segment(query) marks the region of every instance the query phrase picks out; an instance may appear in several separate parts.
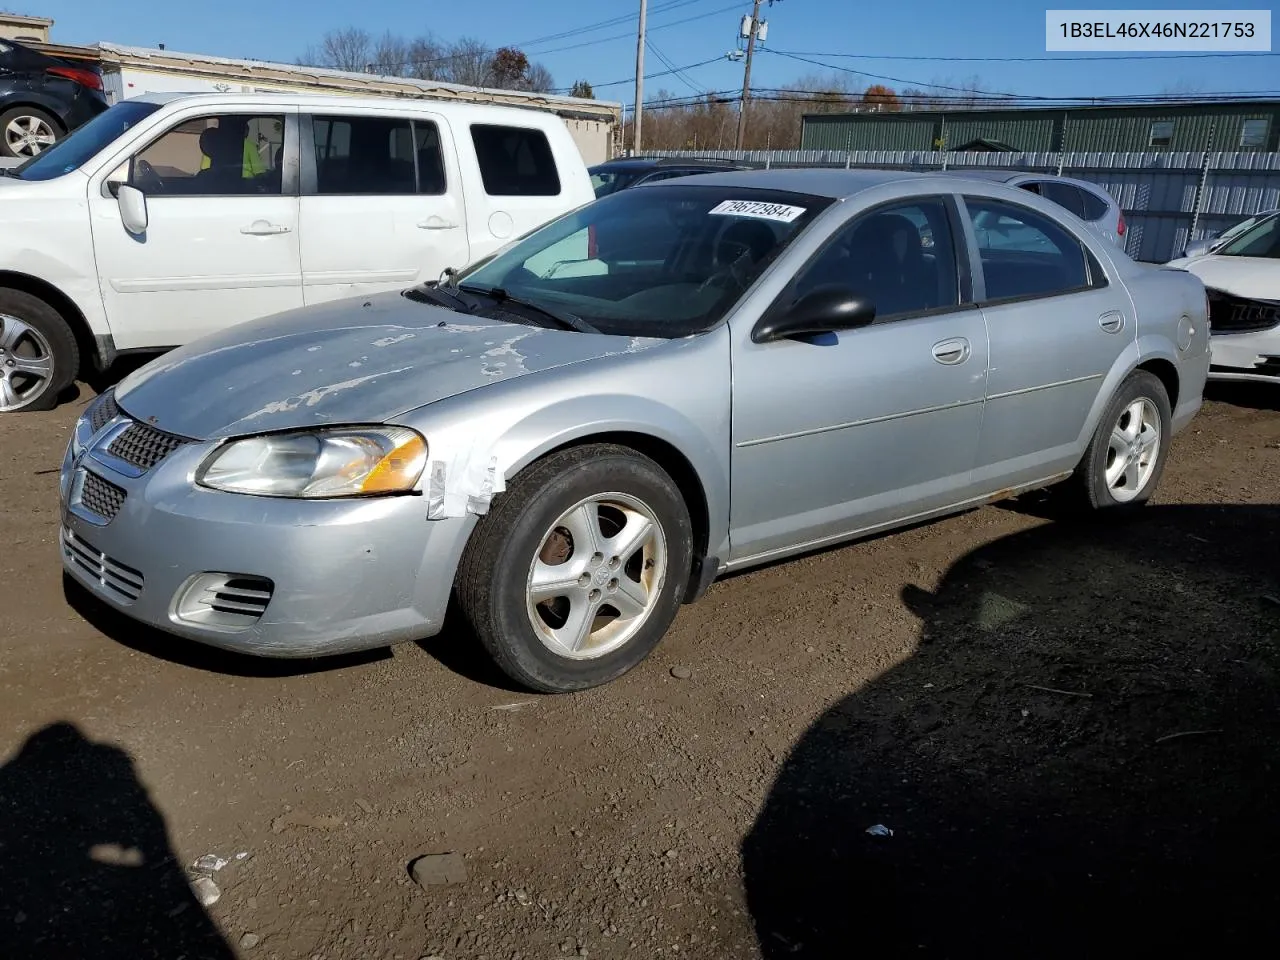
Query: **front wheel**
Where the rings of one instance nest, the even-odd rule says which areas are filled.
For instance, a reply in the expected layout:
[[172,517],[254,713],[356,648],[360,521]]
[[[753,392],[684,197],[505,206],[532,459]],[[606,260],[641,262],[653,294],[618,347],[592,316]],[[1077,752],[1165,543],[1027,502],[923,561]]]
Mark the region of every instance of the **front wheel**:
[[1146,503],[1154,493],[1164,468],[1172,435],[1170,401],[1164,384],[1148,371],[1136,370],[1123,381],[1101,419],[1074,479],[1079,497],[1084,505],[1095,510],[1135,508]]
[[594,444],[551,455],[519,476],[479,523],[460,563],[455,593],[462,613],[498,667],[518,684],[546,693],[570,692],[600,685],[619,677],[645,659],[666,632],[676,614],[688,583],[692,550],[692,532],[689,514],[678,487],[657,463],[630,449],[609,444]]
[[47,303],[23,291],[0,288],[0,413],[51,409],[56,405],[59,393],[73,381],[79,365],[79,350],[75,335],[60,314]]

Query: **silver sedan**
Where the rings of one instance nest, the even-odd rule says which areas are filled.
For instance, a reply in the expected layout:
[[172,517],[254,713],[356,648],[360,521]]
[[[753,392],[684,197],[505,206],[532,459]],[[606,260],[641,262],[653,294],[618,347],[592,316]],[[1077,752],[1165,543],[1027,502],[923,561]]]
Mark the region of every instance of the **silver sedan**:
[[1014,187],[939,174],[799,170],[718,173],[621,191],[554,221],[483,262],[404,292],[324,304],[237,326],[159,357],[95,401],[76,425],[61,472],[61,553],[66,573],[128,616],[181,637],[255,655],[305,658],[435,635],[451,603],[506,674],[537,691],[573,691],[613,680],[648,656],[683,604],[700,598],[718,575],[1051,485],[1091,510],[1129,511],[1153,495],[1174,435],[1196,416],[1208,368],[1205,287],[1187,272],[1135,264],[1062,208]]

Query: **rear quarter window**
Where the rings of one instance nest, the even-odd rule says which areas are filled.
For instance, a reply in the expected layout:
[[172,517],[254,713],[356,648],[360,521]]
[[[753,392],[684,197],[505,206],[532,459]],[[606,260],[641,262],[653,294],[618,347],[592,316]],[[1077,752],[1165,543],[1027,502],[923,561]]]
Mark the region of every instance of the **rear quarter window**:
[[1081,189],[1079,191],[1083,199],[1085,215],[1084,220],[1095,221],[1102,219],[1107,213],[1109,209],[1109,203],[1091,190]]
[[558,196],[561,192],[561,185],[552,149],[542,130],[509,126],[476,124],[470,127],[485,192],[491,196]]

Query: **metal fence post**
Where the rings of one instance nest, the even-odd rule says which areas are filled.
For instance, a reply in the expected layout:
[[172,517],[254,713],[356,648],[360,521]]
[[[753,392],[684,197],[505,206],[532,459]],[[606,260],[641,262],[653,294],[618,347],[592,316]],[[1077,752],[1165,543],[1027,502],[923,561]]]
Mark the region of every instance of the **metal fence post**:
[[1193,216],[1187,237],[1188,243],[1193,239],[1201,216],[1212,150],[1216,127],[1216,117],[1210,123],[1203,154],[1200,172],[1197,183],[1194,200]]

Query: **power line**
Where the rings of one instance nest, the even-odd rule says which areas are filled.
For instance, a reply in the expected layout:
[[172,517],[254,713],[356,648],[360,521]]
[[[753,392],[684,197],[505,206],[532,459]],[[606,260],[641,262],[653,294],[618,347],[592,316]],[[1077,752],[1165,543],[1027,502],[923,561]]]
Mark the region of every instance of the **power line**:
[[932,62],[1058,62],[1125,61],[1148,60],[1174,60],[1220,58],[1239,59],[1277,57],[1280,53],[1270,52],[1228,52],[1122,55],[1016,57],[997,57],[987,56],[973,57],[951,56],[897,55],[775,50],[771,52],[798,57],[819,57],[847,59]]
[[[638,14],[626,14],[580,26],[556,33],[512,44],[511,46],[523,48],[587,33],[637,20]],[[660,13],[709,1],[707,0],[668,0],[654,6],[648,13]]]
[[683,71],[726,59],[722,56],[714,58],[684,67],[678,67],[660,50],[650,40],[646,39],[646,43],[649,49],[662,64],[668,68],[668,73],[673,74],[687,86],[697,94],[705,94],[705,88],[699,86],[690,79]]
[[[803,56],[765,48],[765,52],[827,69],[915,87],[930,87],[934,89],[949,90],[969,93],[973,92],[964,88],[948,86],[943,84],[930,84],[923,81],[912,80],[869,72],[822,62]],[[984,96],[1004,98],[1024,98],[1023,95],[996,91],[982,91]]]

